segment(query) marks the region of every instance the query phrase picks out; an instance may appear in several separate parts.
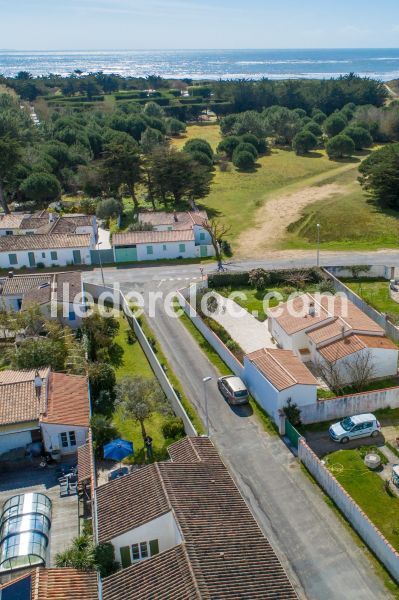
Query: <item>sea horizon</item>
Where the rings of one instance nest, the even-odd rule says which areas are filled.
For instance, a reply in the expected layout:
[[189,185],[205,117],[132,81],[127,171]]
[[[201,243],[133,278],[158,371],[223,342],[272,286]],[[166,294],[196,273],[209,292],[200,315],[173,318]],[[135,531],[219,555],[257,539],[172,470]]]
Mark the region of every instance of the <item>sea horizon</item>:
[[165,78],[176,79],[186,78],[198,80],[237,79],[317,79],[337,77],[353,72],[359,75],[386,81],[399,78],[399,48],[326,48],[248,49],[136,49],[130,50],[108,49],[82,50],[78,49],[62,50],[22,50],[0,49],[0,73],[6,76],[13,76],[20,71],[28,71],[34,76],[42,76],[51,73],[67,76],[79,70],[85,73],[101,71],[125,76],[142,77],[155,74]]

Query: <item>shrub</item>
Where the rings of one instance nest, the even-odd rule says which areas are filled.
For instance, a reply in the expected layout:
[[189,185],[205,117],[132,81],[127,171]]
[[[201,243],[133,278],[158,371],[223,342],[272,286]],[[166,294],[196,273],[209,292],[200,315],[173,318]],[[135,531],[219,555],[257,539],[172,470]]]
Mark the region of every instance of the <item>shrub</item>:
[[294,150],[297,155],[303,155],[307,153],[311,150],[317,147],[318,141],[315,135],[310,131],[304,129],[296,134],[293,140],[292,146]]
[[228,339],[226,343],[226,347],[233,353],[234,353],[239,350],[240,350],[240,347],[238,343],[231,339]]
[[293,403],[290,397],[287,402],[286,406],[283,407],[283,411],[286,417],[291,424],[296,427],[301,425],[301,417],[300,419],[301,411],[297,404]]
[[209,169],[211,169],[213,165],[213,161],[212,160],[208,155],[203,152],[199,150],[195,150],[197,151],[190,152],[192,159],[201,165],[205,166]]
[[180,438],[185,436],[185,430],[183,420],[179,417],[172,417],[167,419],[167,420],[162,426],[162,433],[165,438],[173,439]]
[[213,152],[212,148],[209,143],[205,140],[199,138],[195,138],[186,142],[183,148],[184,151],[191,153],[198,151],[205,153],[212,161],[213,158]]
[[249,276],[249,282],[252,286],[256,288],[257,291],[261,291],[265,290],[267,286],[270,282],[270,273],[261,268],[257,268],[259,269],[254,269],[250,271]]
[[355,150],[355,145],[352,139],[346,135],[342,134],[331,138],[326,145],[326,150],[328,155],[330,159],[341,158],[352,155]]
[[334,113],[327,118],[324,123],[324,128],[327,134],[332,137],[336,136],[344,130],[347,124],[347,120],[342,116],[338,114]]
[[351,138],[354,143],[356,150],[361,150],[365,148],[371,147],[373,143],[373,139],[368,130],[362,127],[358,126],[352,126],[346,128],[343,133],[347,136]]
[[267,143],[265,138],[259,138],[254,135],[250,133],[245,134],[241,136],[241,141],[245,143],[249,143],[255,147],[258,153],[263,154],[266,152],[268,148]]
[[258,155],[257,149],[254,145],[250,143],[240,142],[240,143],[236,148],[233,155],[233,162],[234,160],[234,156],[242,152],[248,152],[253,155],[254,159],[256,159]]
[[253,169],[255,165],[255,159],[252,153],[245,151],[239,152],[235,151],[233,158],[233,164],[239,169],[244,171],[248,171]]
[[309,131],[316,137],[320,137],[323,133],[321,128],[319,124],[318,125],[315,121],[311,121],[305,125],[304,130]]
[[228,136],[222,140],[219,144],[217,148],[217,152],[224,153],[231,159],[236,148],[240,143],[240,138],[237,136]]
[[229,242],[226,240],[222,240],[221,245],[221,249],[223,254],[227,257],[231,257],[233,253],[232,252],[231,246]]
[[249,272],[236,272],[214,273],[208,274],[208,288],[215,288],[231,286],[243,286],[248,285],[249,281]]

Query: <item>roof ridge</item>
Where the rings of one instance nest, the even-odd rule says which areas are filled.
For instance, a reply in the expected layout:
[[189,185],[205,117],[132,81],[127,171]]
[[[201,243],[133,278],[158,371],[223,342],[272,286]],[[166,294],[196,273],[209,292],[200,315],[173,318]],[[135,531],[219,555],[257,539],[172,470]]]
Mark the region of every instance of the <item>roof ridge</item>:
[[265,354],[266,354],[286,373],[290,379],[296,383],[299,383],[297,379],[277,360],[269,351],[269,349],[264,348]]
[[192,566],[191,562],[186,546],[185,540],[183,539],[180,545],[182,551],[186,560],[190,574],[192,578],[195,589],[198,595],[199,600],[202,598],[200,590],[195,572]]

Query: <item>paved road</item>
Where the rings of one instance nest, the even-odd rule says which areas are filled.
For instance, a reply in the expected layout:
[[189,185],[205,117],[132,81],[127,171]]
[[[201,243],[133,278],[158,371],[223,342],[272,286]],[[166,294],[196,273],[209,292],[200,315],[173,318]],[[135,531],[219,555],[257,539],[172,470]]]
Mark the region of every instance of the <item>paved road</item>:
[[[303,474],[296,460],[279,438],[267,435],[247,409],[231,409],[220,396],[215,383],[218,373],[180,322],[167,316],[160,302],[156,318],[151,320],[151,325],[184,389],[204,421],[202,378],[209,375],[213,378],[209,391],[209,409],[211,437],[230,470],[259,524],[280,557],[301,598],[312,600],[367,600],[388,598],[387,593],[378,577],[374,576],[371,565],[363,552],[324,501],[319,489]],[[106,270],[106,282],[119,281],[124,292],[134,288],[146,291],[157,288],[167,291],[178,287],[187,278],[198,272],[191,267],[182,265],[176,273],[176,268],[167,275],[167,267],[127,270]],[[100,273],[84,273],[87,280],[100,282]],[[170,273],[182,279],[177,281]]]

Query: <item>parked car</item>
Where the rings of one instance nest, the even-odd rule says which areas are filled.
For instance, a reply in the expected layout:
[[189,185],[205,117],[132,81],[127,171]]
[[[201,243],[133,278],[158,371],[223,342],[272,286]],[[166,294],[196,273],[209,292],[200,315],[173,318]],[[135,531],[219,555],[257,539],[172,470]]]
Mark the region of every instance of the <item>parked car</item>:
[[381,425],[375,416],[370,413],[366,413],[345,418],[341,421],[330,426],[329,431],[330,438],[334,441],[345,444],[346,443],[353,439],[367,437],[376,437],[379,433],[381,429]]
[[234,405],[241,405],[247,403],[249,394],[247,389],[244,383],[239,377],[235,376],[225,376],[219,378],[217,382],[218,387],[220,391],[229,404]]

